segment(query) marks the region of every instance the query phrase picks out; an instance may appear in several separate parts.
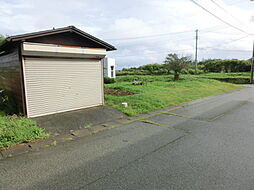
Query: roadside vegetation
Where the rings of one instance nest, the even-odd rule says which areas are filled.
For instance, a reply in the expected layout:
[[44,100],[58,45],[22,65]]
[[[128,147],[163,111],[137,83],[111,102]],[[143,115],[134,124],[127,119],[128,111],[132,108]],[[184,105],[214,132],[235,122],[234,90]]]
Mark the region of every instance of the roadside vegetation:
[[42,128],[38,128],[36,122],[20,115],[19,112],[18,108],[15,102],[14,96],[10,92],[2,90],[0,92],[0,148],[4,148],[12,146],[18,144],[26,142],[29,142],[36,139],[44,138],[48,136],[49,136]]
[[[105,86],[106,90],[112,90],[121,91],[117,93],[122,95],[111,94],[109,93],[105,95],[106,104],[115,108],[130,116],[134,116],[142,113],[146,113],[150,111],[191,101],[208,96],[218,94],[229,91],[234,89],[241,88],[241,86],[235,84],[227,83],[212,79],[206,78],[196,77],[193,75],[182,75],[181,79],[175,81],[173,75],[133,75],[129,76],[120,76],[116,78],[116,83],[112,84],[106,84]],[[137,81],[141,81],[144,85],[133,85],[133,80]],[[128,103],[128,107],[121,106],[123,101]],[[122,94],[120,92],[130,92]],[[131,91],[133,93],[129,95]]]
[[[0,149],[3,148],[7,148],[14,145],[31,141],[42,138],[45,138],[49,136],[44,130],[44,129],[37,127],[36,121],[26,118],[21,115],[15,102],[16,102],[14,97],[12,93],[8,91],[2,90],[0,88]],[[0,35],[0,43],[5,40],[6,36]]]
[[35,121],[29,119],[24,117],[12,116],[0,116],[0,148],[9,147],[18,144],[26,142],[29,142],[36,139],[44,138],[48,136],[49,136],[42,128],[38,128]]

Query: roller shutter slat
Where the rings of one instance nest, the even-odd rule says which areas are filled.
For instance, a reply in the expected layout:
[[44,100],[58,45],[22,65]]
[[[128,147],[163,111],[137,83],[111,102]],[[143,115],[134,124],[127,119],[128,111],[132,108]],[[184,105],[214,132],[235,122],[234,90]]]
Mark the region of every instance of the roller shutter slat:
[[26,89],[28,117],[33,117],[61,112],[99,105],[103,104],[102,79],[102,66],[100,60],[86,59],[69,59],[47,58],[25,58],[24,63]]

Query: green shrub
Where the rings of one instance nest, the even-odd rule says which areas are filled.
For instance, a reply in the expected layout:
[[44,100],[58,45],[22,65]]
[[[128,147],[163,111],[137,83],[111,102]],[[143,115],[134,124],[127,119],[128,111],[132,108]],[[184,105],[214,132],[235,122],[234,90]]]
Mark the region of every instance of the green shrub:
[[120,82],[133,82],[133,80],[146,82],[161,81],[165,81],[170,80],[168,79],[172,77],[170,77],[167,75],[128,75],[124,76],[121,76],[117,77],[116,81],[117,83]]
[[[225,73],[238,72],[246,72],[250,71],[251,64],[251,60],[226,59],[224,60],[220,59],[209,59],[201,61],[197,64],[198,69],[197,74],[201,74],[207,72]],[[160,64],[154,63],[156,64],[148,64],[137,67],[128,68],[124,68],[120,71],[117,71],[116,74],[117,76],[132,75],[160,75],[175,74],[175,72],[168,67],[170,65],[166,64]],[[180,72],[183,74],[196,74],[195,69],[195,63],[188,59],[188,67],[186,67]],[[173,68],[176,69],[175,65]]]
[[180,72],[183,74],[189,74],[189,69],[184,69]]
[[188,74],[195,75],[196,74],[200,74],[204,73],[204,71],[197,69],[198,70],[192,69],[188,69]]
[[203,70],[206,72],[224,72],[228,73],[235,72],[246,72],[250,71],[250,67],[251,63],[250,60],[246,60],[230,59],[220,60],[222,59],[209,59],[199,62],[198,64],[203,66]]
[[11,116],[0,116],[0,148],[7,147],[17,144],[25,142],[28,142],[35,139],[47,137],[49,135],[44,132],[44,129],[36,127],[36,122],[27,118],[23,117]]
[[174,71],[174,79],[177,80],[179,79],[180,74],[182,74],[182,70],[184,69],[188,69],[190,67],[191,63],[191,58],[186,56],[180,56],[174,53],[175,54],[169,53],[165,59],[164,64],[164,68],[168,70],[169,71]]
[[4,113],[9,115],[10,114],[17,114],[18,112],[18,107],[16,103],[15,99],[12,93],[8,91],[4,90],[0,90],[0,112],[4,112]]
[[195,69],[190,69],[189,68],[188,73],[192,75],[196,74],[196,73]]
[[114,78],[104,77],[104,84],[110,84],[115,83],[115,79]]

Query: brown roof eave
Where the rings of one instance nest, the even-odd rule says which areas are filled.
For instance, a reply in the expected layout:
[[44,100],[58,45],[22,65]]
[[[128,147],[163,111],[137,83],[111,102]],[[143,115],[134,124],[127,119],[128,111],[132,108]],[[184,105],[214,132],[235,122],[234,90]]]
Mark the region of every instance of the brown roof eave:
[[72,30],[78,34],[83,36],[93,41],[102,45],[102,46],[106,46],[108,51],[117,50],[115,47],[95,37],[87,33],[82,31],[83,30],[80,30],[77,28],[73,26],[69,26]]
[[36,33],[29,35],[25,36],[26,35],[22,36],[16,36],[10,37],[12,42],[25,40],[33,38],[45,36],[55,34],[66,32],[70,31],[68,30],[63,30],[59,31],[53,31],[45,33],[40,33],[36,34]]
[[[6,40],[9,42],[13,42],[22,41],[33,38],[45,36],[55,34],[67,32],[73,32],[77,33],[77,34],[89,39],[105,47],[107,51],[117,50],[116,49],[116,48],[108,43],[101,40],[73,26],[69,26],[67,27],[61,28],[49,30],[38,32],[30,33],[19,35],[8,37]],[[3,44],[0,44],[0,50],[2,45]]]

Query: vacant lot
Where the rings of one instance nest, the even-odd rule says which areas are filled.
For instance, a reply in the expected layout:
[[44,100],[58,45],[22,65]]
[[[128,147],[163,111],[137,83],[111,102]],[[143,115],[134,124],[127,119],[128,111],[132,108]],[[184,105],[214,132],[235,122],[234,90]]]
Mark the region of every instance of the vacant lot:
[[[177,81],[172,80],[172,76],[163,75],[159,76],[141,75],[125,76],[121,76],[117,77],[117,82],[113,84],[109,84],[105,85],[105,89],[112,89],[117,90],[119,94],[122,94],[118,91],[133,92],[133,95],[129,95],[125,93],[128,96],[113,94],[106,94],[105,96],[106,104],[115,108],[131,116],[143,113],[169,106],[175,105],[186,102],[194,100],[208,96],[217,94],[229,91],[235,89],[242,87],[239,85],[223,82],[208,78],[213,77],[204,75],[194,76],[188,75],[182,76],[182,79]],[[134,85],[131,83],[135,80],[144,83],[144,85]],[[127,102],[129,106],[125,108],[120,104],[123,102]]]

